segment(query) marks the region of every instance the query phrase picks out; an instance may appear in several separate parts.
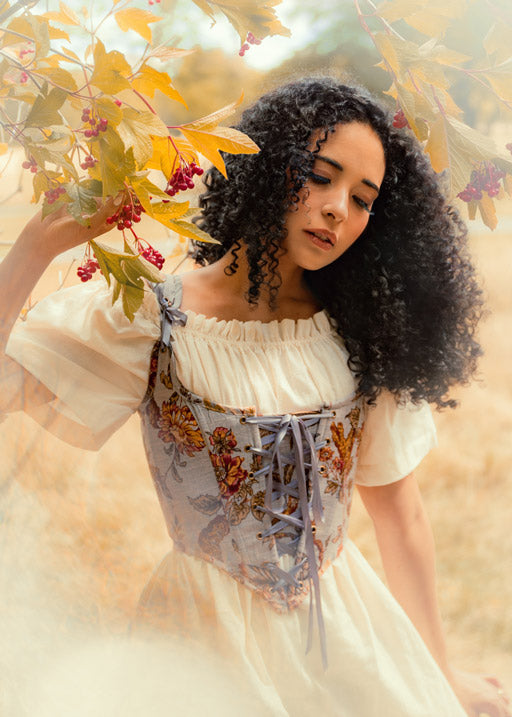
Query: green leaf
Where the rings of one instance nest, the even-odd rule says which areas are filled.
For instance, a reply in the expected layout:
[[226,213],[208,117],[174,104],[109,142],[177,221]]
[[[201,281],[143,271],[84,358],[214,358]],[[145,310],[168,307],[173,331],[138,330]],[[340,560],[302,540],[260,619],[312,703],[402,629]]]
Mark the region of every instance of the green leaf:
[[76,184],[72,183],[66,187],[67,193],[71,200],[68,206],[69,213],[81,224],[87,224],[87,218],[96,213],[98,209],[98,204],[96,199],[102,196],[102,183],[93,179],[88,179]]
[[123,309],[125,314],[130,321],[133,322],[135,314],[138,311],[142,304],[144,299],[144,285],[141,279],[136,286],[125,284],[121,285],[121,294]]
[[94,155],[99,161],[99,168],[103,185],[103,196],[114,196],[125,187],[125,180],[135,172],[136,166],[132,148],[126,150],[123,142],[114,128],[108,126],[106,132],[102,133],[98,143],[93,143],[92,151]]
[[121,262],[125,261],[135,261],[137,257],[130,253],[117,252],[107,245],[91,240],[90,242],[97,260],[100,265],[100,268],[110,286],[110,275],[114,275],[112,276],[123,285],[129,280],[123,267]]
[[62,119],[58,111],[64,103],[67,97],[67,92],[58,88],[53,88],[47,95],[43,89],[37,97],[25,121],[25,127],[37,127],[44,128],[50,125],[58,125],[62,123]]

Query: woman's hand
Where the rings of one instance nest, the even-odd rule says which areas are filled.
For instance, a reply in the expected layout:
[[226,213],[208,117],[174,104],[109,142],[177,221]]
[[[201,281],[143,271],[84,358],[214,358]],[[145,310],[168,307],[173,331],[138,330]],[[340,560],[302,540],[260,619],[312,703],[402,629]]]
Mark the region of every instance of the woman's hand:
[[112,229],[113,224],[107,224],[106,219],[116,211],[116,204],[123,199],[120,197],[116,199],[109,198],[106,202],[98,204],[98,212],[90,217],[87,225],[80,224],[68,213],[65,206],[54,212],[43,219],[40,211],[29,221],[23,230],[20,238],[30,253],[34,251],[50,260],[63,252],[80,245]]
[[510,709],[510,701],[498,679],[492,676],[487,676],[465,672],[460,670],[452,670],[451,685],[461,703],[469,717],[512,717],[512,713]]

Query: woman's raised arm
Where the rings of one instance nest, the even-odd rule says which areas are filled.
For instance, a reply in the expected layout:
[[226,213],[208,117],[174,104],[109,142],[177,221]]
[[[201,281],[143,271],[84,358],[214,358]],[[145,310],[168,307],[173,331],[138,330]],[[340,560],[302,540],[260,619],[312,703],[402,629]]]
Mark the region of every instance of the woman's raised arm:
[[112,213],[113,203],[109,201],[100,207],[97,214],[90,218],[89,226],[83,226],[74,220],[64,208],[42,219],[41,213],[36,214],[27,224],[5,259],[0,264],[0,413],[22,410],[29,405],[37,405],[51,401],[54,395],[29,373],[4,353],[12,329],[28,297],[44,272],[54,258],[61,253],[85,242],[109,230],[112,226],[106,223],[106,218]]

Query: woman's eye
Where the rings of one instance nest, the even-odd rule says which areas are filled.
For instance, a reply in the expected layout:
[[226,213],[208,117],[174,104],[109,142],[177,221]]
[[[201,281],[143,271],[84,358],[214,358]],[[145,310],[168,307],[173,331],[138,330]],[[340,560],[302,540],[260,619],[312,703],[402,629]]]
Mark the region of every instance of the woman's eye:
[[370,205],[362,199],[360,197],[354,196],[354,199],[357,204],[366,211],[371,214],[374,214],[371,211]]
[[326,184],[330,183],[330,179],[327,177],[315,174],[316,173],[311,172],[309,176],[311,180],[315,183],[320,184]]

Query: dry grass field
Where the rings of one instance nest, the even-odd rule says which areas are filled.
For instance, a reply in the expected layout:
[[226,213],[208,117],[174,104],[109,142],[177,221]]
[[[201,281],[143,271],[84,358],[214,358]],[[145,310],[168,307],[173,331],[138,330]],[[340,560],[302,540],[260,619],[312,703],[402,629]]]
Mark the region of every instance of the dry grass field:
[[[137,416],[132,418],[97,454],[71,448],[45,432],[26,416],[12,415],[2,423],[0,437],[0,591],[2,595],[0,617],[0,704],[8,717],[35,713],[30,679],[60,643],[80,642],[92,634],[107,639],[125,632],[140,592],[155,566],[170,546],[144,457]],[[468,669],[497,673],[512,690],[512,541],[511,518],[512,477],[512,206],[500,203],[501,222],[494,234],[476,222],[471,225],[471,246],[484,286],[490,313],[480,331],[485,352],[478,381],[455,392],[461,403],[458,410],[436,414],[440,443],[417,471],[437,541],[440,600],[453,662]],[[25,190],[0,206],[0,258],[31,211]],[[360,504],[356,501],[350,535],[379,573],[380,566],[372,528]],[[56,288],[69,263],[69,257],[49,269],[34,293],[34,299]],[[14,171],[11,182],[4,183],[2,194],[17,183]]]

